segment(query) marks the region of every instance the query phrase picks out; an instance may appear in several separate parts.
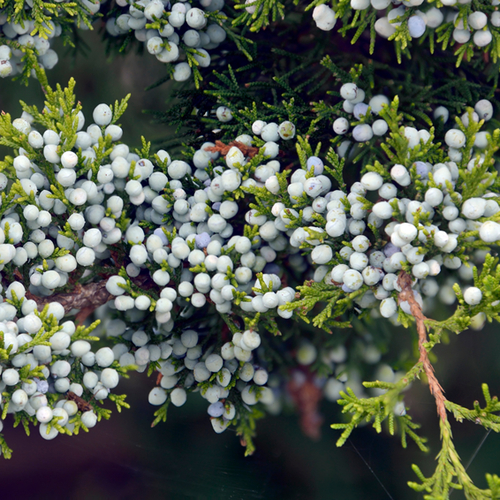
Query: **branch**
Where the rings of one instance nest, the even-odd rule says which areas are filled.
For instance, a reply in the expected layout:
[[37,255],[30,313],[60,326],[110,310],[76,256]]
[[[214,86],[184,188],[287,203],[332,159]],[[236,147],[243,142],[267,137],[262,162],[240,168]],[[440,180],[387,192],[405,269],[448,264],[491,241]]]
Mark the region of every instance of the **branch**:
[[424,370],[428,378],[430,391],[436,400],[437,412],[444,423],[447,419],[446,414],[444,391],[437,379],[434,372],[434,369],[429,359],[427,350],[424,345],[427,341],[427,333],[424,321],[426,318],[423,313],[420,306],[416,300],[411,287],[412,280],[409,274],[402,270],[398,277],[398,284],[401,289],[399,296],[399,303],[404,302],[408,302],[412,314],[415,319],[419,341],[419,349],[420,355],[419,360],[423,365]]
[[40,297],[35,295],[28,291],[26,293],[26,298],[36,302],[39,310],[43,309],[46,305],[52,302],[59,302],[64,308],[66,315],[73,309],[82,311],[77,316],[78,323],[83,323],[88,316],[96,309],[115,297],[106,290],[107,279],[99,282],[82,285],[76,283],[73,291],[66,293],[60,293],[45,297]]
[[[93,282],[83,285],[75,283],[74,288],[71,292],[63,293],[59,293],[49,296],[43,297],[37,296],[28,291],[26,293],[26,298],[33,300],[37,303],[38,309],[41,310],[48,304],[52,302],[59,302],[64,308],[66,314],[73,310],[77,310],[81,311],[76,315],[76,323],[81,325],[94,310],[116,297],[109,293],[106,288],[107,278],[97,282]],[[144,291],[153,289],[158,294],[157,286],[148,274],[143,274],[135,278],[129,279],[135,286]]]
[[205,147],[204,150],[211,152],[220,152],[223,157],[225,157],[229,151],[231,147],[236,146],[246,157],[253,157],[259,153],[259,148],[245,145],[241,142],[237,141],[233,141],[226,145],[221,141],[217,140],[214,146]]

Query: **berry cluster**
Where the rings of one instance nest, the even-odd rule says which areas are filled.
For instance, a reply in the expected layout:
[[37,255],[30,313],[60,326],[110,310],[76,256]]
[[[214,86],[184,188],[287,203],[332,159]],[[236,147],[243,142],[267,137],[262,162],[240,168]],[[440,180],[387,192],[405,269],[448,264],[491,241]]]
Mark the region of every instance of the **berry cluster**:
[[[466,144],[466,137],[463,130],[452,128],[444,136],[451,162],[433,164],[416,161],[410,169],[398,164],[390,168],[390,180],[375,172],[366,173],[359,183],[354,184],[347,199],[338,194],[342,202],[335,205],[339,210],[337,214],[327,212],[325,229],[332,236],[340,236],[347,229],[354,237],[351,248],[343,248],[340,253],[346,262],[336,266],[332,272],[332,282],[342,283],[348,291],[358,290],[362,285],[380,284],[374,296],[381,301],[380,308],[381,316],[397,318],[397,305],[395,299],[389,297],[398,277],[394,273],[406,263],[412,266],[412,274],[420,284],[416,286],[425,296],[432,297],[438,294],[446,304],[456,301],[452,286],[455,280],[439,286],[434,276],[440,273],[442,265],[450,269],[458,269],[463,280],[472,280],[472,268],[457,257],[465,252],[458,242],[460,235],[468,231],[479,231],[479,237],[488,244],[499,239],[497,222],[489,221],[483,224],[476,221],[481,218],[493,216],[499,209],[495,193],[485,193],[482,197],[463,200],[459,190],[455,190],[459,170],[457,163],[462,161],[462,150]],[[352,113],[357,120],[370,118],[371,113],[378,115],[390,101],[385,95],[374,96],[368,104],[364,104],[365,92],[353,83],[348,83],[341,86],[340,93],[345,100],[343,106],[345,112]],[[365,142],[388,131],[387,121],[379,118],[370,125],[366,123],[356,125],[352,131],[352,138],[357,142]],[[484,156],[483,151],[488,145],[488,132],[479,130],[475,135],[474,146],[477,152],[471,151],[468,166],[469,172],[481,167]],[[464,127],[468,126],[471,117],[475,124],[480,120],[489,121],[493,115],[493,107],[490,101],[482,100],[476,103],[474,112],[462,114],[461,121]],[[369,239],[361,233],[372,224],[391,238],[387,245],[367,258],[366,253],[371,244]],[[428,130],[420,130],[406,126],[403,131],[410,149],[429,142],[431,136]],[[343,135],[349,131],[350,123],[345,117],[334,120],[333,129],[336,134]],[[440,105],[434,112],[434,118],[448,122],[449,110]],[[400,190],[412,190],[419,200],[397,199]],[[353,142],[346,140],[336,150],[341,157],[346,155]],[[366,201],[370,191],[378,191],[378,200],[373,204]],[[348,205],[352,219],[348,221],[344,213]],[[476,252],[478,264],[484,259],[484,254]],[[470,305],[469,298],[473,291],[466,293],[465,300]],[[373,266],[379,270],[380,276],[373,272]],[[421,216],[427,222],[420,224]],[[393,220],[397,213],[398,221]]]
[[[225,0],[201,0],[195,5],[190,1],[180,1],[172,4],[163,0],[118,1],[117,8],[102,8],[100,1],[84,0],[76,9],[62,4],[40,18],[38,8],[27,8],[22,19],[16,12],[0,14],[0,24],[5,43],[0,49],[0,77],[12,76],[24,72],[26,63],[21,59],[26,51],[34,51],[43,67],[51,70],[58,62],[57,53],[50,48],[51,40],[62,35],[68,38],[76,18],[77,28],[84,30],[90,29],[100,14],[104,16],[106,35],[113,38],[122,37],[126,46],[132,38],[144,44],[145,49],[162,63],[171,64],[169,71],[174,80],[184,82],[193,76],[197,85],[201,77],[199,68],[208,68],[211,63],[210,51],[217,49],[227,36],[226,24],[232,22],[223,11]],[[457,2],[445,2],[443,9],[433,6],[426,10],[414,10],[423,3],[419,0],[408,2],[391,2],[387,0],[352,0],[349,8],[344,6],[339,10],[344,18],[348,11],[356,15],[373,7],[377,14],[387,10],[387,15],[379,16],[373,23],[374,30],[385,38],[403,40],[402,49],[406,47],[407,41],[424,36],[427,28],[450,33],[450,37],[443,35],[440,39],[446,45],[451,37],[456,44],[471,44],[479,48],[494,49],[494,35],[500,26],[500,13],[493,9],[466,11],[453,9]],[[324,3],[314,8],[312,17],[318,28],[326,31],[332,30],[336,24],[338,12]],[[250,0],[244,10],[252,17],[256,14],[255,0]]]
[[[364,101],[365,99],[365,91],[353,83],[346,83],[341,87],[340,92],[341,96],[344,100],[343,109],[346,113],[353,115],[356,120],[364,119],[364,123],[356,125],[352,131],[352,138],[358,142],[365,142],[370,140],[375,136],[384,136],[388,129],[387,121],[381,119],[375,119],[371,125],[365,122],[373,114],[377,116],[384,106],[389,104],[389,98],[384,95],[377,95],[371,98],[367,105]],[[333,131],[339,135],[345,135],[349,130],[350,124],[346,117],[340,117],[335,120],[333,124]],[[350,142],[344,144],[343,148],[348,146]]]
[[[214,305],[218,314],[230,314],[233,307],[263,312],[293,300],[294,289],[282,287],[275,268],[257,277],[276,256],[277,251],[254,236],[235,235],[232,223],[241,207],[229,198],[239,186],[256,184],[260,169],[245,170],[246,160],[238,146],[230,149],[222,166],[211,169],[210,165],[219,155],[213,143],[205,143],[193,159],[195,170],[185,161],[173,160],[162,149],[152,159],[141,157],[119,142],[121,135],[117,111],[102,103],[93,110],[93,123],[84,130],[85,116],[78,108],[70,111],[70,131],[76,130],[74,140],[52,129],[38,130],[36,125],[45,117],[34,108],[11,123],[23,146],[16,157],[3,166],[2,187],[11,186],[12,195],[2,204],[0,225],[2,269],[13,279],[6,292],[0,313],[11,328],[3,343],[9,360],[4,369],[4,380],[11,398],[10,411],[23,411],[49,426],[47,436],[54,437],[65,430],[69,415],[57,423],[51,419],[57,405],[75,406],[71,394],[103,401],[117,384],[120,376],[132,365],[140,372],[150,366],[159,370],[162,382],[148,396],[153,405],[163,405],[167,399],[177,407],[184,403],[187,391],[199,391],[207,399],[214,428],[221,433],[235,418],[237,404],[273,403],[273,393],[266,386],[268,372],[256,364],[256,353],[262,340],[254,327],[232,332],[225,343],[216,342],[200,329],[183,328],[183,323],[197,310]],[[65,291],[76,284],[93,294],[105,294],[103,299],[120,317],[106,326],[107,334],[120,340],[113,348],[105,347],[93,352],[86,336],[71,321],[58,325],[73,306]],[[38,378],[49,380],[46,388],[55,394],[51,399],[40,398],[39,385],[24,380]],[[270,140],[260,149],[260,158],[275,158],[279,146]],[[87,410],[75,418],[86,428],[93,410]],[[18,389],[35,398],[17,406]],[[251,136],[239,136],[235,144],[252,146]],[[17,370],[29,370],[27,377],[8,378]],[[138,329],[133,323],[148,316],[147,327]],[[282,124],[281,134],[290,134],[291,124]],[[280,169],[278,160],[268,162],[273,172]],[[275,248],[283,250],[287,242],[276,243]],[[250,220],[257,218],[251,210],[245,216]],[[101,287],[95,278],[106,278]],[[238,396],[229,395],[234,386]],[[55,109],[58,121],[64,120]],[[207,331],[215,325],[207,323]]]
[[136,39],[144,44],[148,52],[153,55],[162,63],[174,63],[173,78],[177,81],[186,81],[191,77],[193,65],[205,68],[210,66],[211,59],[208,51],[215,49],[226,39],[226,32],[218,22],[210,22],[210,13],[217,13],[217,18],[226,18],[221,11],[224,6],[224,0],[199,0],[200,7],[194,7],[191,2],[183,1],[172,4],[159,0],[141,0],[133,3],[122,0],[116,3],[123,9],[123,13],[115,17],[109,17],[106,22],[106,32],[114,37],[133,32]]
[[[191,2],[182,1],[172,4],[159,0],[141,0],[137,2],[120,1],[117,5],[124,11],[120,14],[114,9],[104,13],[106,21],[106,33],[113,37],[133,34],[136,40],[143,42],[148,52],[164,63],[173,63],[172,77],[177,81],[184,81],[190,78],[193,67],[207,68],[210,64],[210,56],[207,51],[217,48],[226,38],[226,31],[221,27],[220,19],[225,20],[226,16],[220,11],[224,6],[224,0],[200,0],[199,7],[194,7]],[[27,50],[33,50],[38,57],[39,64],[46,69],[52,69],[58,62],[57,53],[50,48],[52,38],[61,36],[64,27],[70,29],[77,11],[68,8],[54,16],[54,20],[47,20],[41,24],[36,22],[35,17],[18,23],[15,16],[2,14],[0,18],[0,25],[7,44],[0,46],[0,77],[13,76],[23,72],[26,63],[21,59]],[[80,7],[78,28],[88,30],[102,9],[99,1],[83,0]]]
[[[250,126],[254,135],[242,134],[229,144],[205,142],[185,160],[173,160],[164,149],[152,154],[147,143],[134,152],[120,141],[123,131],[117,123],[126,106],[126,100],[111,106],[100,104],[93,110],[90,126],[69,90],[51,91],[41,70],[36,74],[48,93],[45,110],[26,106],[20,119],[2,115],[0,124],[17,146],[16,154],[0,163],[0,185],[5,191],[0,208],[0,254],[4,301],[0,304],[3,416],[12,411],[39,425],[44,439],[90,427],[110,413],[99,405],[107,398],[124,407],[123,397],[111,392],[129,370],[159,372],[157,384],[149,393],[149,402],[158,408],[157,421],[165,417],[167,405],[183,406],[189,393],[198,392],[208,401],[208,413],[216,433],[232,425],[249,438],[254,405],[261,402],[270,412],[279,410],[287,378],[270,372],[269,332],[279,333],[277,321],[285,322],[297,314],[303,318],[314,305],[306,296],[313,283],[335,294],[336,316],[369,309],[397,323],[403,313],[410,314],[409,303],[399,300],[398,272],[411,274],[416,302],[439,293],[437,281],[444,270],[458,270],[463,280],[470,280],[469,256],[500,238],[500,226],[493,217],[500,211],[495,194],[487,189],[494,180],[490,141],[476,120],[492,118],[491,102],[479,101],[444,137],[450,161],[414,161],[412,156],[424,148],[430,159],[437,157],[430,133],[404,126],[400,139],[407,146],[399,164],[367,166],[364,174],[347,189],[334,189],[332,181],[340,179],[329,163],[340,165],[332,147],[324,162],[296,132],[294,123],[256,121]],[[312,377],[329,399],[337,399],[346,380],[362,394],[359,371],[348,366],[346,347],[324,348],[301,338],[295,356],[298,366],[307,367],[318,361],[337,377]],[[350,82],[340,88],[345,107],[362,116],[372,109],[387,128],[396,130],[386,96],[375,96],[367,106],[362,90]],[[361,342],[360,355],[389,382],[398,376],[380,362],[380,353],[368,337]],[[93,350],[91,334],[98,322],[87,328],[77,325],[99,306],[107,345]],[[472,308],[484,300],[481,289],[469,286],[462,298]],[[231,109],[219,105],[215,114],[222,123],[232,121]],[[308,279],[305,286],[292,287],[287,284],[293,271]],[[294,371],[291,378],[296,387],[306,382],[309,372]],[[336,133],[345,133],[350,123],[339,118],[333,125]],[[300,167],[289,153],[297,145]],[[74,320],[64,321],[73,311],[79,311]]]
[[62,29],[60,25],[56,23],[52,23],[47,29],[49,33],[46,37],[37,34],[33,36],[31,34],[34,28],[34,21],[26,21],[24,26],[14,23],[7,23],[5,18],[0,17],[0,23],[3,19],[2,31],[7,40],[15,41],[19,46],[18,48],[7,45],[0,45],[0,77],[14,76],[22,73],[25,64],[22,58],[26,49],[34,49],[37,55],[39,64],[43,67],[50,70],[58,63],[58,56],[56,52],[50,48],[52,38],[62,35]]
[[[492,31],[496,31],[500,26],[500,13],[495,10],[486,13],[481,10],[468,11],[467,15],[463,15],[461,11],[452,8],[458,4],[468,4],[472,2],[458,2],[454,0],[442,2],[440,7],[433,6],[422,10],[414,9],[423,4],[423,0],[416,0],[392,2],[388,0],[351,0],[350,6],[353,11],[363,11],[373,8],[377,13],[378,18],[374,24],[374,29],[381,37],[393,39],[399,29],[405,29],[410,40],[422,37],[428,28],[434,30],[446,23],[452,26],[452,39],[459,44],[466,44],[472,38],[473,44],[480,49],[490,45],[493,39]],[[331,31],[337,23],[337,12],[325,3],[315,7],[312,14],[313,19],[317,27],[324,31]],[[493,5],[497,5],[494,0]]]

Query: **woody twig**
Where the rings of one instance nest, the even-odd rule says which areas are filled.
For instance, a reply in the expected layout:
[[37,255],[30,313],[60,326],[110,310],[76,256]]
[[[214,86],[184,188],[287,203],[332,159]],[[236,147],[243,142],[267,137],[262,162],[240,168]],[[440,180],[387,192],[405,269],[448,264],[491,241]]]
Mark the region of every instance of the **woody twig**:
[[115,298],[106,290],[106,280],[95,283],[89,283],[85,285],[76,284],[74,289],[70,292],[64,293],[59,293],[46,297],[37,296],[28,291],[25,298],[36,301],[39,310],[43,309],[45,305],[54,302],[59,302],[64,308],[66,314],[73,310],[79,310],[81,314],[77,314],[77,322],[81,324],[93,311],[113,298]]
[[253,157],[258,154],[260,148],[245,145],[245,144],[239,141],[233,141],[226,145],[221,141],[217,140],[214,146],[205,147],[204,150],[211,152],[219,152],[224,157],[227,155],[231,147],[235,146],[247,157]]
[[[72,291],[64,293],[59,293],[49,296],[42,297],[33,294],[27,290],[26,298],[35,301],[39,310],[43,309],[46,305],[52,302],[59,302],[64,308],[66,314],[74,310],[80,311],[76,315],[76,323],[81,325],[94,310],[116,297],[109,293],[106,288],[107,279],[98,282],[94,282],[83,285],[76,283]],[[131,280],[133,284],[143,290],[148,290],[154,288],[154,284],[148,275],[142,275]]]
[[427,341],[427,332],[425,324],[425,317],[420,306],[416,300],[411,287],[412,280],[409,274],[402,270],[398,277],[398,284],[401,289],[399,296],[399,302],[406,302],[409,304],[411,313],[415,319],[418,335],[419,355],[419,363],[422,363],[423,367],[428,379],[430,392],[435,398],[437,408],[437,412],[443,422],[447,421],[445,403],[446,399],[444,395],[444,391],[435,375],[433,367],[429,359],[427,350],[424,345]]

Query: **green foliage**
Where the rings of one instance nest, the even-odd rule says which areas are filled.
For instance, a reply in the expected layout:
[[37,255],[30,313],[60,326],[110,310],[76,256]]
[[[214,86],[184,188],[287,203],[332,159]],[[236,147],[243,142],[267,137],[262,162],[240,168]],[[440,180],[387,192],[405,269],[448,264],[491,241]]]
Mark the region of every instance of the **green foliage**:
[[332,289],[332,287],[322,283],[309,282],[297,288],[300,295],[299,299],[283,306],[281,306],[282,310],[293,311],[305,322],[310,323],[310,311],[314,309],[320,302],[327,304],[322,306],[322,311],[312,319],[313,326],[324,329],[327,333],[332,333],[331,327],[344,328],[350,325],[350,321],[338,321],[336,318],[344,314],[350,307],[354,298],[362,295],[366,291],[363,288],[350,294],[343,292],[340,288]]
[[259,419],[264,417],[264,413],[256,408],[247,409],[242,406],[240,410],[241,414],[236,427],[236,432],[240,439],[241,443],[245,448],[245,457],[253,454],[255,450],[255,446],[253,440],[256,434],[256,421]]
[[343,407],[342,412],[352,414],[350,423],[331,424],[332,429],[344,430],[337,442],[337,446],[343,446],[355,428],[363,422],[373,422],[372,425],[379,434],[382,430],[382,423],[387,420],[389,434],[394,435],[397,422],[401,435],[402,446],[406,448],[406,440],[408,436],[415,442],[422,451],[428,451],[425,444],[426,439],[421,437],[415,432],[420,426],[412,421],[411,417],[407,414],[395,416],[394,409],[397,402],[401,400],[401,394],[418,376],[422,369],[421,363],[416,365],[395,383],[390,383],[377,381],[373,382],[364,382],[364,386],[371,389],[380,389],[385,392],[380,396],[368,398],[358,398],[351,389],[347,387],[347,392],[341,392],[341,399],[337,402]]
[[12,454],[12,450],[7,444],[4,437],[3,438],[3,434],[0,434],[0,440],[1,454],[4,458],[9,459],[11,458]]
[[[242,0],[238,0],[235,6],[235,9],[245,10],[240,16],[233,20],[233,25],[236,26],[243,24],[250,26],[250,30],[255,32],[267,27],[270,22],[275,22],[279,18],[284,19],[285,13],[285,8],[282,2],[275,0],[256,0],[250,3],[246,3]],[[248,12],[252,10],[255,12]]]
[[414,490],[429,493],[424,496],[425,500],[444,500],[448,498],[453,489],[462,490],[468,500],[485,500],[498,498],[500,478],[495,475],[487,475],[487,480],[490,488],[483,490],[474,485],[461,462],[453,443],[451,430],[449,422],[440,421],[442,448],[437,457],[437,465],[434,473],[431,477],[426,478],[417,466],[413,464],[413,469],[421,483],[409,482],[409,486]]
[[157,410],[156,410],[154,414],[155,418],[152,423],[151,427],[157,426],[156,425],[161,422],[166,422],[167,415],[167,411],[170,404],[170,399],[167,399],[166,403],[165,403]]
[[114,394],[110,394],[108,397],[110,400],[116,404],[117,410],[120,413],[123,407],[124,408],[130,409],[130,405],[126,402],[125,403],[125,399],[127,396],[125,394],[121,395]]
[[30,18],[34,20],[34,28],[31,35],[38,35],[44,39],[53,34],[54,29],[52,20],[57,18],[58,22],[74,22],[83,23],[90,29],[92,29],[90,12],[84,5],[77,2],[45,2],[41,0],[34,0],[32,2],[1,0],[0,7],[8,21],[23,25],[29,19],[24,6],[31,10]]

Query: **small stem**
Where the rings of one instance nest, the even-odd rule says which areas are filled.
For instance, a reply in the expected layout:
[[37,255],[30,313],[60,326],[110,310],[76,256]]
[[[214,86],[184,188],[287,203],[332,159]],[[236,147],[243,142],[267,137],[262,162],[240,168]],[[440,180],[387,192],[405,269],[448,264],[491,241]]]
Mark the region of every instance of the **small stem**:
[[424,345],[427,341],[427,331],[425,325],[425,317],[420,306],[416,300],[411,287],[412,280],[409,274],[402,270],[398,278],[398,284],[401,289],[399,296],[399,302],[408,302],[412,314],[415,319],[419,341],[418,342],[420,355],[419,359],[427,376],[429,383],[429,388],[436,401],[437,411],[443,422],[447,422],[444,391],[435,375],[433,367],[429,359],[427,350]]
[[241,142],[237,141],[232,141],[227,145],[222,142],[216,139],[215,146],[206,147],[205,150],[211,152],[220,152],[223,157],[225,157],[233,146],[237,147],[244,155],[250,157],[254,157],[259,152],[259,148],[245,145]]
[[228,327],[230,331],[233,335],[238,332],[242,330],[232,321],[231,320],[227,314],[220,314],[221,317]]

